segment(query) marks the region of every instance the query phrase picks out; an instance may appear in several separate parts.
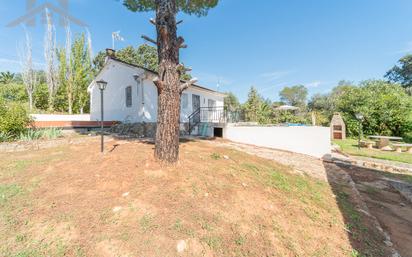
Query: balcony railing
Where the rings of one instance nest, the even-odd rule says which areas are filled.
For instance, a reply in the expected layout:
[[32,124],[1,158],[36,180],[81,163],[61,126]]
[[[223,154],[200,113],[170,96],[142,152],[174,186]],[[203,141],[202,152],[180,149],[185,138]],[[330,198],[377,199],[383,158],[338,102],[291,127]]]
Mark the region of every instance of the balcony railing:
[[189,135],[195,127],[200,123],[204,122],[205,123],[218,123],[237,122],[241,120],[242,114],[240,111],[229,111],[222,107],[200,107],[191,114],[188,118],[189,127],[188,129]]

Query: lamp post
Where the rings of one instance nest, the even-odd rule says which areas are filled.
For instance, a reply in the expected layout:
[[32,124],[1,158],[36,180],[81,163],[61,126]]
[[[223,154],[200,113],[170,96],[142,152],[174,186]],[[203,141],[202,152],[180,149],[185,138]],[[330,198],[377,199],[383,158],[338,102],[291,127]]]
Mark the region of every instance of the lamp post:
[[360,150],[360,145],[362,130],[362,123],[364,116],[360,113],[358,113],[355,115],[359,123],[358,144],[358,150]]
[[105,152],[104,151],[104,115],[104,111],[103,96],[103,92],[106,88],[107,84],[107,82],[103,80],[100,80],[96,82],[98,86],[101,93],[101,153]]

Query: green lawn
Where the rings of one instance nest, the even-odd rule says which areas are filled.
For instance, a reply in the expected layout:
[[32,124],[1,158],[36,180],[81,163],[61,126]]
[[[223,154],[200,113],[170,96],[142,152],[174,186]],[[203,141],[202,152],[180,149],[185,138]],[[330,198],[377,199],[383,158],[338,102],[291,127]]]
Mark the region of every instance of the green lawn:
[[373,149],[361,148],[359,151],[357,146],[358,142],[356,139],[347,139],[345,140],[333,140],[333,143],[339,145],[342,151],[347,154],[357,156],[361,156],[380,159],[387,160],[402,162],[412,164],[412,154],[406,153],[402,153],[383,151],[377,149]]

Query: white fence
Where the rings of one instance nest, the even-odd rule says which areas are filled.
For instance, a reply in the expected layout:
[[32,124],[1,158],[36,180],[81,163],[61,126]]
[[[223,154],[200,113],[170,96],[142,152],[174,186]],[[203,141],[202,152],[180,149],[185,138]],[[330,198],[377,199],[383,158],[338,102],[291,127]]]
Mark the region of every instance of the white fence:
[[273,126],[269,127],[251,126],[238,126],[229,124],[224,130],[224,138],[228,139],[232,141],[242,143],[271,148],[299,153],[321,158],[331,153],[331,147],[330,128],[326,127],[308,126],[293,126],[287,127]]

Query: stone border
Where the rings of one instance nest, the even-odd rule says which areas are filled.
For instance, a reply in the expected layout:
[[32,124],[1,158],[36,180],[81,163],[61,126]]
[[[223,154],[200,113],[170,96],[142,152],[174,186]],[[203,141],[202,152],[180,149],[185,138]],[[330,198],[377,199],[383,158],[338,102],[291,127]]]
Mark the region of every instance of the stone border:
[[[343,172],[346,180],[347,178],[348,184],[353,191],[360,200],[357,207],[359,211],[360,211],[371,219],[373,224],[376,228],[381,234],[384,238],[384,243],[390,250],[392,254],[391,257],[401,257],[401,256],[398,251],[394,248],[394,245],[388,232],[385,231],[382,227],[379,221],[376,217],[377,216],[372,215],[364,199],[357,188],[355,183],[352,178],[346,171],[341,168],[339,169]],[[351,166],[353,165],[347,162],[336,162],[344,166]]]
[[412,169],[404,167],[382,163],[383,162],[376,162],[358,159],[356,159],[351,156],[345,155],[348,158],[346,159],[336,157],[332,157],[332,162],[334,162],[348,164],[359,167],[371,169],[393,173],[412,174]]
[[67,144],[80,144],[86,141],[87,140],[93,139],[96,137],[73,137],[75,138],[69,137],[71,138],[64,138],[49,140],[38,140],[23,142],[0,143],[0,153],[5,153],[20,152],[32,150],[37,150],[55,147]]

